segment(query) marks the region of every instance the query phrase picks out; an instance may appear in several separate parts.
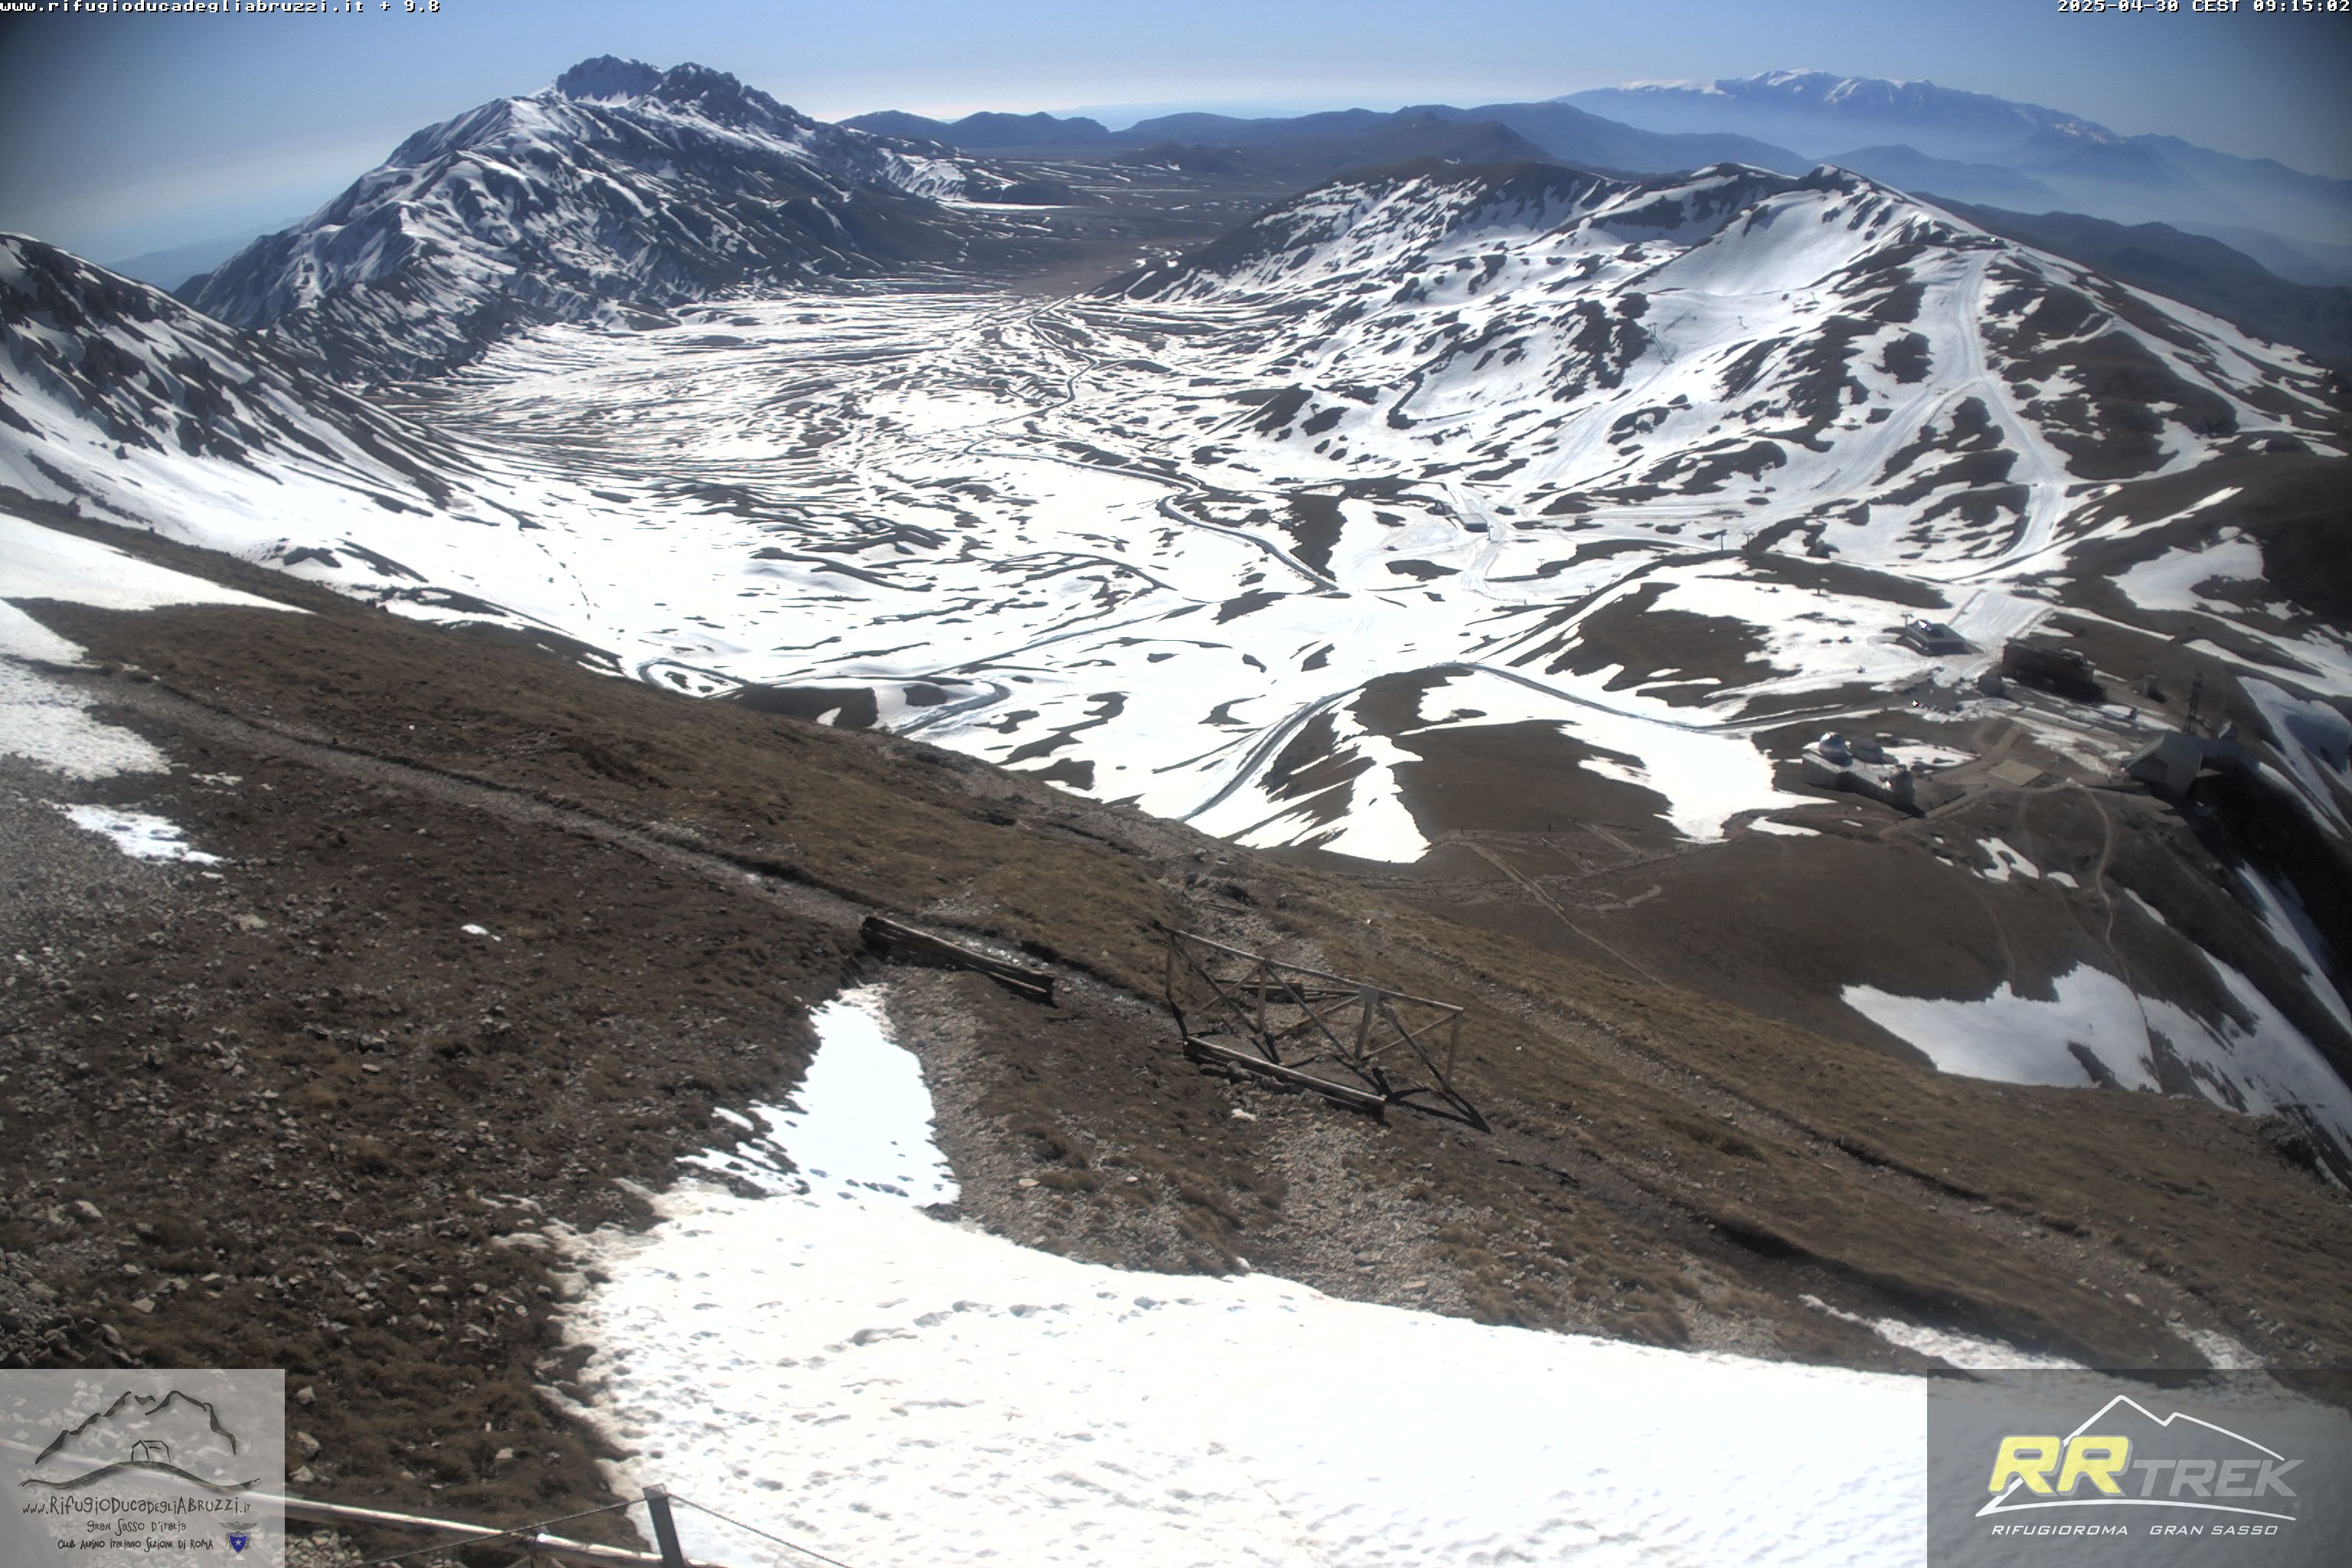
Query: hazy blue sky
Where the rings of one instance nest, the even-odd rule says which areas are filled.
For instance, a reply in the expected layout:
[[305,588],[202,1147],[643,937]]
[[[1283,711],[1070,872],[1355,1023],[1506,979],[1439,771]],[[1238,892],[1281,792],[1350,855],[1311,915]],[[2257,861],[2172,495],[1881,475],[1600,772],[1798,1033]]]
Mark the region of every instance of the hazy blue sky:
[[1635,79],[1734,77],[1781,67],[1931,80],[2063,109],[2127,132],[2158,132],[2331,175],[2352,176],[2352,15],[2158,14],[2060,15],[2053,0],[1622,0],[1607,5],[1571,0],[1190,0],[1167,7],[1097,0],[871,0],[867,3],[663,5],[662,0],[443,0],[437,14],[368,0],[364,15],[278,16],[74,14],[0,19],[0,228],[25,230],[101,260],[299,218],[383,158],[407,132],[494,98],[535,90],[579,58],[609,52],[667,66],[690,59],[724,69],[822,119],[892,107],[938,114],[1124,104],[1304,109],[1538,99]]

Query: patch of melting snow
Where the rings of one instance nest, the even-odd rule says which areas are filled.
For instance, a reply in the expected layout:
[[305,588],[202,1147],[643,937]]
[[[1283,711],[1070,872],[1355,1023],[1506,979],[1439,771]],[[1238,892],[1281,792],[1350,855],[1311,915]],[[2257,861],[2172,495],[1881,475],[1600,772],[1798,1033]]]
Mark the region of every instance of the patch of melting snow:
[[2352,1152],[2352,1091],[2312,1043],[2240,972],[2199,948],[2197,952],[2231,998],[2231,1009],[2212,1024],[2172,1003],[2136,993],[2120,979],[2083,963],[2052,981],[2049,1000],[2021,996],[2005,983],[1989,997],[1970,1000],[1904,997],[1862,984],[1844,987],[1844,1003],[1923,1053],[1941,1072],[2014,1083],[2084,1089],[2101,1081],[2085,1061],[2095,1061],[2105,1078],[2126,1089],[2159,1089],[2156,1056],[2159,1047],[2186,1069],[2204,1097],[2226,1109],[2257,1114],[2291,1106],[2301,1108],[2341,1150]]
[[2045,721],[2040,716],[2026,711],[2011,715],[2035,744],[2093,776],[2104,776],[2114,771],[2127,749],[2095,737],[2069,725]]
[[[169,759],[136,732],[93,718],[82,699],[68,686],[5,657],[0,657],[0,755],[18,756],[72,778],[88,781],[130,773],[165,772]],[[37,626],[11,606],[0,602],[0,655],[5,655],[11,619]],[[68,644],[68,652],[78,659],[81,650]]]
[[5,600],[0,598],[0,657],[67,665],[79,665],[84,658],[84,649],[55,633]]
[[1634,693],[1609,689],[1622,667],[1612,666],[1582,677],[1551,676],[1552,686],[1485,668],[1450,677],[1422,695],[1424,712],[1441,689],[1454,702],[1476,710],[1483,724],[1544,721],[1601,754],[1583,757],[1578,765],[1586,771],[1654,792],[1664,798],[1661,814],[1677,832],[1700,842],[1722,838],[1726,822],[1739,812],[1816,804],[1812,798],[1778,789],[1772,762],[1744,734],[1695,723],[1669,705]]
[[1773,836],[1794,837],[1820,837],[1818,829],[1769,818],[1760,817],[1750,820],[1747,825],[1749,830]]
[[1978,840],[1978,847],[1991,861],[1991,868],[1979,872],[1988,879],[2005,884],[2014,873],[2028,879],[2039,879],[2041,873],[2032,861],[1998,838]]
[[51,599],[111,609],[144,609],[181,604],[226,604],[291,610],[282,605],[133,558],[101,543],[0,514],[0,755],[16,755],[77,779],[92,780],[127,773],[163,772],[170,766],[164,754],[132,731],[95,720],[82,696],[29,664],[82,665],[86,650],[45,626],[8,600]]
[[1805,1304],[1828,1315],[1866,1328],[1889,1342],[1963,1370],[1992,1370],[2009,1368],[2036,1368],[2084,1371],[2078,1362],[2021,1351],[2005,1341],[1935,1329],[1890,1317],[1871,1319],[1832,1306],[1810,1293],[1799,1298]]
[[197,850],[186,841],[184,830],[176,824],[152,815],[97,805],[58,805],[58,809],[79,827],[107,837],[123,854],[138,859],[185,861],[206,865],[221,864],[222,857]]
[[2240,867],[2240,880],[2253,899],[2262,918],[2274,942],[2294,960],[2301,970],[2306,989],[2342,1027],[2352,1032],[2352,1013],[2331,979],[2326,958],[2326,943],[2291,886],[2280,887],[2251,867]]
[[[693,1162],[732,1178],[731,1190],[690,1177],[654,1201],[660,1221],[646,1232],[553,1233],[594,1284],[568,1309],[567,1332],[595,1350],[583,1373],[596,1420],[621,1448],[616,1485],[655,1484],[846,1562],[1056,1564],[1414,1564],[1621,1559],[1845,1564],[1916,1563],[1926,1405],[1916,1380],[1495,1327],[1330,1297],[1277,1278],[1163,1276],[1076,1263],[924,1212],[958,1191],[929,1135],[930,1106],[914,1057],[892,1043],[873,989],[853,992],[816,1014],[821,1047],[791,1105],[755,1108],[765,1135]],[[688,1552],[750,1567],[806,1561],[688,1508],[678,1517]],[[1790,1496],[1808,1499],[1806,1528],[1790,1528]],[[1695,1463],[1712,1478],[1702,1497],[1686,1484]]]
[[1928,742],[1904,744],[1882,742],[1881,748],[1890,762],[1901,766],[1934,770],[1953,767],[1972,760],[1972,754]]
[[2232,607],[2226,603],[2215,604],[2197,591],[2208,582],[2241,583],[2263,579],[2264,565],[2261,549],[2253,540],[2233,531],[2219,541],[2200,549],[2174,549],[2111,577],[2114,586],[2141,609],[2152,611],[2213,611],[2226,615]]
[[2200,1352],[2212,1368],[2224,1371],[2259,1369],[2264,1364],[2260,1358],[2236,1340],[2217,1331],[2196,1329],[2175,1325],[2174,1331]]
[[827,1004],[811,1016],[821,1044],[800,1087],[786,1106],[754,1106],[753,1114],[766,1130],[757,1140],[731,1152],[704,1152],[685,1163],[742,1179],[765,1192],[810,1198],[826,1190],[836,1203],[877,1195],[920,1206],[955,1202],[960,1193],[951,1171],[931,1141],[931,1101],[916,1058],[889,1038],[878,988],[866,986]]
[[107,609],[136,610],[192,604],[230,605],[305,614],[292,606],[229,588],[126,554],[105,543],[47,528],[16,517],[0,515],[0,598],[62,600]]
[[2154,1089],[2158,1084],[2148,1054],[2148,1031],[2136,998],[2121,981],[2084,964],[2053,982],[2053,995],[2045,1001],[2018,995],[2006,983],[1987,998],[1946,1000],[1899,996],[1864,985],[1846,986],[1841,995],[1845,1004],[1927,1056],[1939,1071],[2013,1083],[2088,1088],[2097,1081],[2075,1054],[2087,1053],[2124,1087]]

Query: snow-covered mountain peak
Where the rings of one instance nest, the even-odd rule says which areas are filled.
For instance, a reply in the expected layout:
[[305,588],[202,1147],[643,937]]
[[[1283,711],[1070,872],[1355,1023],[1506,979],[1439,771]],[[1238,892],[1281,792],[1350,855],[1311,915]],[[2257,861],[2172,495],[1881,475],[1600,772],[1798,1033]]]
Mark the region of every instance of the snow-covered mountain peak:
[[[1552,165],[1480,167],[1425,163],[1340,177],[1264,215],[1208,247],[1114,281],[1108,290],[1136,297],[1188,297],[1236,287],[1276,286],[1297,290],[1332,272],[1360,282],[1366,268],[1395,274],[1396,287],[1409,288],[1402,269],[1426,270],[1438,246],[1476,247],[1491,237],[1573,237],[1589,245],[1637,247],[1647,240],[1692,247],[1743,218],[1741,253],[1749,262],[1772,246],[1759,235],[1790,202],[1825,202],[1871,239],[1902,244],[1952,243],[1966,226],[1846,169],[1825,163],[1799,177],[1739,163],[1719,163],[1685,174],[1626,180]],[[1616,256],[1615,261],[1654,265],[1664,253]],[[1596,256],[1576,280],[1595,277]],[[1486,279],[1465,286],[1480,293]]]
[[692,112],[719,124],[771,130],[811,128],[817,123],[730,74],[689,61],[665,71],[641,62],[607,56],[583,62],[562,74],[545,95],[582,102],[631,104],[675,112]]
[[386,161],[384,168],[409,169],[467,153],[495,158],[547,142],[551,153],[575,143],[611,148],[627,157],[633,142],[640,154],[628,161],[657,170],[661,153],[681,137],[720,131],[856,163],[875,155],[871,139],[856,132],[824,126],[728,74],[689,62],[664,71],[638,61],[603,57],[570,68],[549,88],[530,95],[499,100],[410,135]]
[[1864,177],[1830,165],[1796,177],[1727,163],[1684,175],[1625,181],[1561,170],[1493,172],[1424,167],[1341,178],[1266,215],[1214,246],[1118,280],[1125,299],[1257,312],[1286,323],[1255,362],[1266,391],[1235,427],[1308,445],[1339,473],[1405,459],[1496,464],[1523,504],[1547,516],[1609,516],[1799,531],[1811,554],[1979,579],[2004,564],[2049,560],[2137,506],[2113,481],[2152,481],[2270,451],[2340,451],[2341,436],[2317,370],[2193,312],[2175,312],[2059,258],[2001,239]]
[[514,330],[556,321],[656,320],[672,306],[759,284],[871,272],[899,261],[951,257],[976,220],[936,205],[991,180],[970,161],[928,156],[858,132],[812,121],[732,77],[695,64],[667,70],[610,58],[585,62],[538,93],[494,101],[419,132],[301,226],[263,238],[180,291],[186,300],[231,324],[270,331],[285,346],[352,380],[401,380],[465,363]]
[[1909,79],[1849,76],[1812,69],[1767,71],[1745,78],[1718,79],[1715,90],[1727,96],[1811,103],[1860,114],[1901,112],[2026,129],[2063,128],[2088,140],[2113,142],[2121,139],[2105,127],[2063,111],[2002,99],[1994,95],[1940,86],[1928,79]]
[[[585,59],[559,75],[550,89],[562,96],[581,100],[615,100],[646,97],[658,92],[666,79],[666,72],[643,61],[606,55]],[[681,66],[677,71],[701,70],[706,68]]]
[[1905,80],[1783,68],[1705,83],[1646,81],[1571,94],[1565,102],[1655,132],[1738,131],[1823,157],[1860,146],[1904,142],[1942,158],[2001,157],[2038,133],[2059,129],[2086,143],[2107,145],[2123,140],[2104,126],[2062,111],[1921,80]]
[[1793,97],[1805,97],[1831,104],[1859,99],[1884,98],[1907,92],[1935,92],[1942,90],[1929,79],[1892,79],[1848,76],[1816,68],[1768,70],[1744,79],[1727,79],[1709,85],[1720,92],[1769,90]]
[[[1769,70],[1745,79],[1731,79],[1729,82],[1717,84],[1721,89],[1741,82],[1756,86],[1835,100],[1850,96],[1858,86],[1870,79],[1844,77],[1816,68]],[[1885,85],[1906,85],[1888,79]]]

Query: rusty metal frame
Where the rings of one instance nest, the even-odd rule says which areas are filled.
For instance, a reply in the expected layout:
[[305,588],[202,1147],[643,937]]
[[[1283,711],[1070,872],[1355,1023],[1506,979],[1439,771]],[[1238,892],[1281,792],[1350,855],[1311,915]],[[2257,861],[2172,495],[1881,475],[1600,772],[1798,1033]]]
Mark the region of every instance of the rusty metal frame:
[[[1461,1119],[1484,1129],[1485,1120],[1459,1093],[1452,1081],[1460,1047],[1462,1006],[1269,958],[1188,931],[1168,930],[1166,995],[1187,1040],[1211,1042],[1216,1054],[1229,1059],[1254,1052],[1276,1076],[1319,1089],[1346,1102],[1401,1103],[1442,1114],[1450,1113],[1408,1097],[1434,1096]],[[1362,1086],[1320,1076],[1314,1068],[1337,1068]],[[1238,1041],[1240,1048],[1213,1046],[1219,1035]],[[1200,1019],[1188,1017],[1186,999],[1199,1003]]]

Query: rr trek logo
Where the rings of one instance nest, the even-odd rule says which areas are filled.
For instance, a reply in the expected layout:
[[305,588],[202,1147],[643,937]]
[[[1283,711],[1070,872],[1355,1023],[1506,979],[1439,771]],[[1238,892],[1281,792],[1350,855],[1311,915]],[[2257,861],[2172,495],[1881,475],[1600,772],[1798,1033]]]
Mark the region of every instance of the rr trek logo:
[[2178,1411],[2159,1417],[2128,1396],[2117,1395],[2067,1436],[2013,1434],[2000,1437],[1986,1489],[1992,1496],[1976,1514],[1980,1519],[2042,1510],[2138,1508],[2192,1510],[2294,1523],[2296,1493],[2286,1478],[2302,1464],[2245,1436]]

